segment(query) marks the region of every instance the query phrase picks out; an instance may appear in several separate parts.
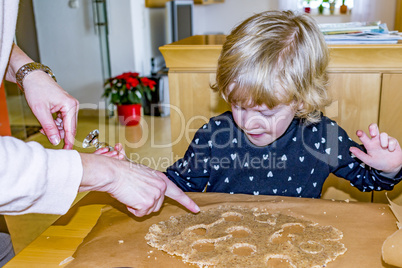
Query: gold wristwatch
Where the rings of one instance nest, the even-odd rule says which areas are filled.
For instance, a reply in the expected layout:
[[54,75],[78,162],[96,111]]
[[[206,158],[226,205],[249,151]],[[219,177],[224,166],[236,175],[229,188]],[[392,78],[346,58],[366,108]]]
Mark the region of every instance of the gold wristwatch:
[[31,62],[22,66],[17,72],[16,74],[16,78],[17,84],[21,91],[24,92],[23,83],[24,78],[33,71],[40,70],[46,73],[57,82],[56,78],[51,69],[47,66],[40,63],[35,62]]

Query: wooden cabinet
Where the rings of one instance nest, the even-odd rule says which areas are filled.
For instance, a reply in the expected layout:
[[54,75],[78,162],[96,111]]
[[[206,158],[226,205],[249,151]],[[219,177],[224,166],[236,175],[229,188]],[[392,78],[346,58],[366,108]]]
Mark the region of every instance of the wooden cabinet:
[[[382,79],[382,83],[381,106],[379,117],[379,127],[381,132],[387,132],[391,136],[397,138],[398,142],[402,144],[402,88],[402,73],[384,73]],[[388,197],[398,203],[402,203],[402,182],[401,184],[396,185],[394,190],[388,193]],[[374,202],[387,202],[387,200],[384,192],[376,192],[374,195]]]
[[381,105],[381,109],[379,121],[380,127],[382,131],[389,133],[394,137],[397,138],[400,143],[402,143],[402,115],[401,111],[402,97],[402,73],[391,73],[389,74],[383,74],[382,83]]
[[[360,129],[366,131],[368,126],[372,123],[378,123],[378,114],[380,102],[381,73],[330,73],[329,76],[330,83],[329,90],[333,99],[333,103],[325,110],[325,115],[335,120],[348,134],[356,142],[361,143],[355,134],[356,130]],[[331,174],[324,184],[322,198],[329,199],[336,197],[339,199],[349,199],[370,202],[372,197],[372,193],[365,193],[361,192],[356,188],[350,185],[350,182]]]
[[[402,107],[399,103],[402,98],[402,92],[399,88],[402,83],[402,44],[394,45],[342,45],[330,46],[331,59],[329,69],[330,85],[329,89],[334,101],[332,105],[325,110],[325,114],[334,119],[347,131],[350,137],[360,143],[355,134],[356,130],[360,129],[366,131],[370,123],[378,123],[381,131],[387,131],[390,135],[398,138],[402,144],[402,124],[398,124],[402,119]],[[179,157],[183,155],[196,130],[204,124],[211,117],[229,109],[228,105],[210,89],[210,85],[214,83],[217,62],[225,37],[220,34],[210,36],[193,36],[160,48],[169,69],[169,88],[170,92],[172,137],[174,157]],[[384,201],[384,192],[368,193],[363,193],[351,186],[349,182],[331,175],[325,183],[323,191],[323,198],[330,199],[346,199],[362,201]],[[388,194],[393,198],[402,200],[402,185],[398,185],[395,190]]]
[[165,3],[170,0],[145,0],[145,7],[150,8],[156,8],[165,7]]

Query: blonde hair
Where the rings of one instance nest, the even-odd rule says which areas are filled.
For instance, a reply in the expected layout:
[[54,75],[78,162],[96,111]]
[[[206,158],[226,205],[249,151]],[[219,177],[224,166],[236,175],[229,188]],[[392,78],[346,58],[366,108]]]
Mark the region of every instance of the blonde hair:
[[294,104],[297,117],[302,118],[307,124],[320,121],[320,111],[331,102],[326,89],[328,81],[326,70],[329,60],[329,52],[323,36],[313,18],[305,14],[296,14],[291,11],[267,11],[255,15],[247,19],[231,31],[224,44],[218,62],[216,84],[211,87],[217,91],[230,103],[250,107],[264,104],[271,109],[280,104]]

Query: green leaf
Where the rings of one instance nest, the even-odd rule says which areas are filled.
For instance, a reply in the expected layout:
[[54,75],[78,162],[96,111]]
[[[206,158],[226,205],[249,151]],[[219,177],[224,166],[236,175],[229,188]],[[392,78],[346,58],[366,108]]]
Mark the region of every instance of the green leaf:
[[148,91],[146,91],[145,94],[148,101],[151,101],[152,97],[151,93]]
[[136,95],[135,91],[129,91],[128,95],[128,99],[131,104],[133,104],[140,103],[141,101],[141,99]]
[[115,93],[111,95],[111,103],[115,104],[119,104],[120,102],[120,96],[117,94]]
[[131,91],[129,92],[128,93],[128,100],[133,103],[135,102],[135,97],[132,91]]

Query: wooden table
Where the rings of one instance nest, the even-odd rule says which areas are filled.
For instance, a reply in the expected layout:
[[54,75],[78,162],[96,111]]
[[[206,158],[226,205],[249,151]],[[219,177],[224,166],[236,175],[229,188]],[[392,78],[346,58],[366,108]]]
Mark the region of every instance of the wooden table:
[[[332,225],[341,230],[344,234],[343,242],[349,250],[343,255],[338,257],[335,262],[329,263],[327,267],[391,267],[381,261],[381,246],[384,240],[396,230],[396,220],[389,208],[386,204],[380,204],[310,199],[304,198],[294,198],[275,196],[259,196],[235,195],[212,193],[189,193],[189,196],[205,209],[218,204],[240,204],[261,206],[281,212],[303,215],[306,219],[310,219],[322,225]],[[62,217],[4,267],[64,267],[60,263],[74,253],[77,247],[95,224],[101,214],[100,209],[107,203],[108,197],[98,193],[90,193],[75,205],[66,215]],[[131,236],[135,236],[138,241],[131,241],[136,247],[129,250],[132,254],[117,251],[109,254],[115,258],[133,260],[137,263],[123,266],[144,267],[160,267],[162,259],[168,267],[190,267],[181,262],[179,258],[173,258],[164,253],[153,250],[156,258],[147,259],[151,249],[144,240],[144,235],[151,224],[167,219],[172,215],[183,213],[183,209],[168,201],[157,215],[139,219],[133,218],[129,225],[118,230],[128,243]],[[103,258],[110,262],[112,257],[108,257],[102,250],[112,251],[113,249],[96,246],[99,251],[95,253],[98,263]],[[99,264],[87,265],[81,267],[99,267]],[[123,226],[120,221],[116,226]],[[117,230],[109,230],[113,233]],[[108,224],[113,228],[113,224]]]
[[[5,267],[62,267],[66,265],[59,266],[60,263],[72,255],[76,249],[92,228],[101,214],[101,209],[106,205],[93,203],[94,197],[102,196],[102,194],[89,193],[75,205],[70,209],[68,213],[60,218],[28,246],[15,256]],[[110,199],[107,196],[106,200]]]

